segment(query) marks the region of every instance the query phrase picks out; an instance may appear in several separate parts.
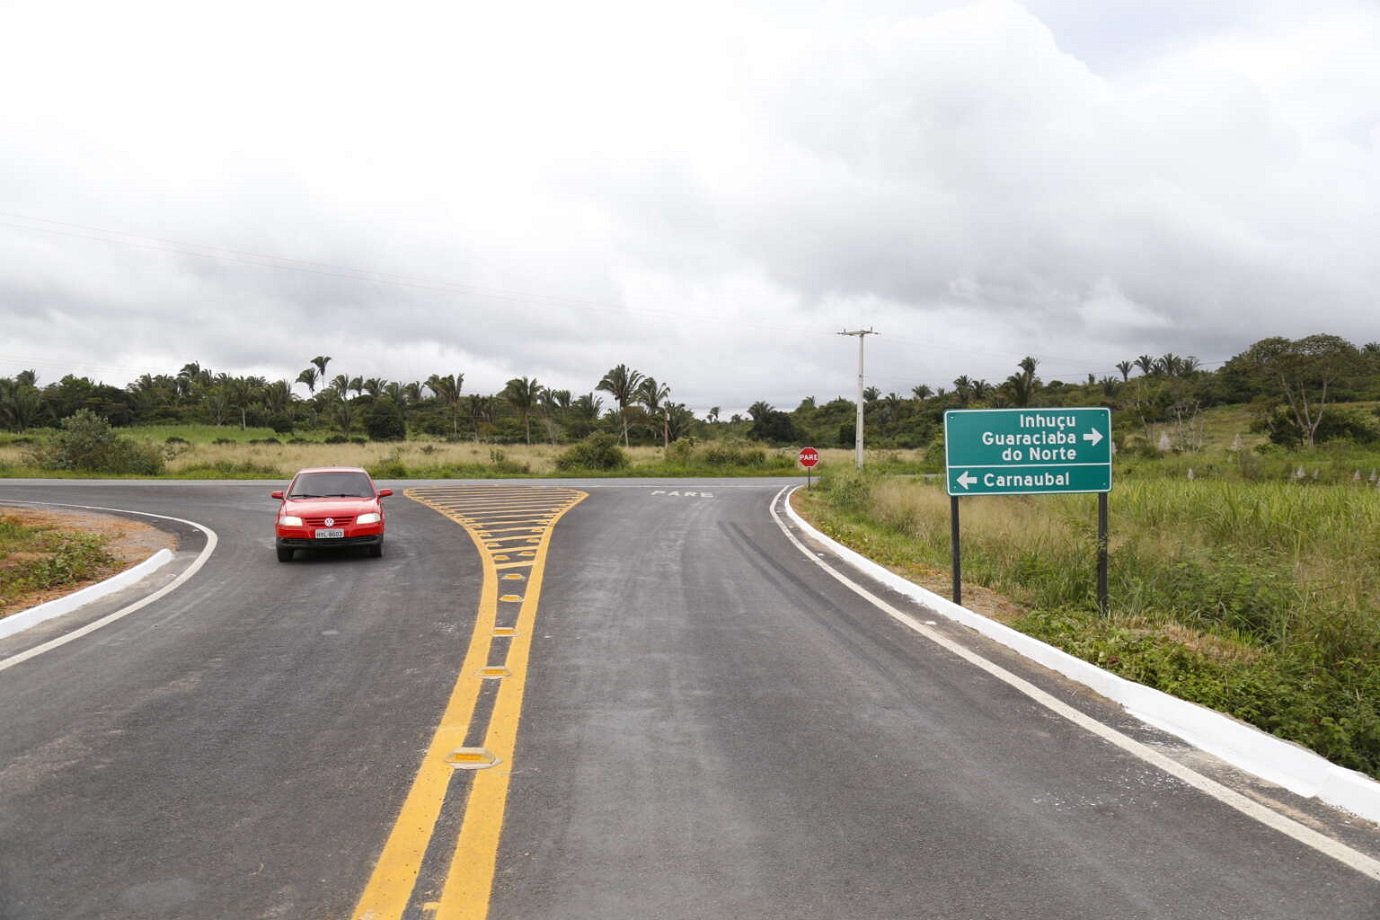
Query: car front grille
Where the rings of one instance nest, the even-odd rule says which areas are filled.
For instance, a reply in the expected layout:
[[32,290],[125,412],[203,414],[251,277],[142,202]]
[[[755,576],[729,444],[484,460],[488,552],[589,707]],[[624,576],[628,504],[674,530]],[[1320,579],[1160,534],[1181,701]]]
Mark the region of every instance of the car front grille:
[[325,516],[303,516],[304,525],[310,527],[342,527],[351,524],[354,520],[353,516],[332,516],[330,521],[334,522],[328,525]]

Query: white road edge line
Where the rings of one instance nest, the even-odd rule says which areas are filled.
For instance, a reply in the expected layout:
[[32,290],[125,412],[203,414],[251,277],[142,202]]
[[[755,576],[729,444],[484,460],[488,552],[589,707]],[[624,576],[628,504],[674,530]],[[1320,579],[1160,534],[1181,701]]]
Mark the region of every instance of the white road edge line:
[[777,507],[796,487],[787,486],[777,493],[770,507],[772,518],[791,543],[806,557],[847,588],[913,631],[1011,686],[1056,714],[1253,819],[1375,880],[1380,882],[1380,861],[1278,813],[1235,791],[1185,766],[1142,743],[1090,717],[980,655],[956,643],[883,600],[823,562],[798,540],[783,521]]
[[0,672],[89,634],[102,627],[125,617],[163,597],[192,578],[208,560],[218,544],[218,536],[210,528],[192,521],[151,513],[121,509],[45,502],[18,501],[6,503],[65,508],[102,512],[112,512],[157,518],[187,525],[203,532],[207,538],[207,544],[189,567],[171,582],[152,594],[119,610],[77,629],[8,658],[0,659]]

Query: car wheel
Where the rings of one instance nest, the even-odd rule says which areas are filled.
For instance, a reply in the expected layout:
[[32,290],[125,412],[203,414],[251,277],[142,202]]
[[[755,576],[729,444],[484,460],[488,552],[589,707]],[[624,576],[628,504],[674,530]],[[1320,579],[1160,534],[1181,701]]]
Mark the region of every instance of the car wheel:
[[383,554],[383,545],[382,542],[369,546],[368,551],[371,558],[380,558]]
[[276,551],[278,562],[288,562],[292,560],[295,550],[292,548],[288,548],[278,547]]

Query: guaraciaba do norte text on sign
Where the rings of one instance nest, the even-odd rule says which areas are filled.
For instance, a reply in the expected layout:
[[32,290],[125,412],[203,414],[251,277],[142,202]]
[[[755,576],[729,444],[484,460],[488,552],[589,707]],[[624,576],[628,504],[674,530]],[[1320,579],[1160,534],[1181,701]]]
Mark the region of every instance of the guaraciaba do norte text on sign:
[[[1022,413],[1019,417],[1019,427],[1024,428],[1035,428],[1035,431],[1008,433],[985,431],[981,433],[981,442],[984,446],[1009,448],[1003,454],[1003,458],[1008,460],[1059,461],[1078,461],[1078,436],[1074,429],[1077,423],[1075,416],[1066,416]],[[1024,450],[1010,450],[1010,448],[1024,448]]]

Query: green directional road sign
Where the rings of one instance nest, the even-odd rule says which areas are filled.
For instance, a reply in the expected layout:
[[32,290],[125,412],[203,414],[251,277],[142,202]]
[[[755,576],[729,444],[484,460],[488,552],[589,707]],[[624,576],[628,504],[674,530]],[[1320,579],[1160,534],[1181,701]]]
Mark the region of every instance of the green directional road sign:
[[1028,494],[1070,492],[1108,492],[1111,488],[1112,447],[1110,410],[1105,408],[954,410],[945,413],[947,488],[949,495]]

